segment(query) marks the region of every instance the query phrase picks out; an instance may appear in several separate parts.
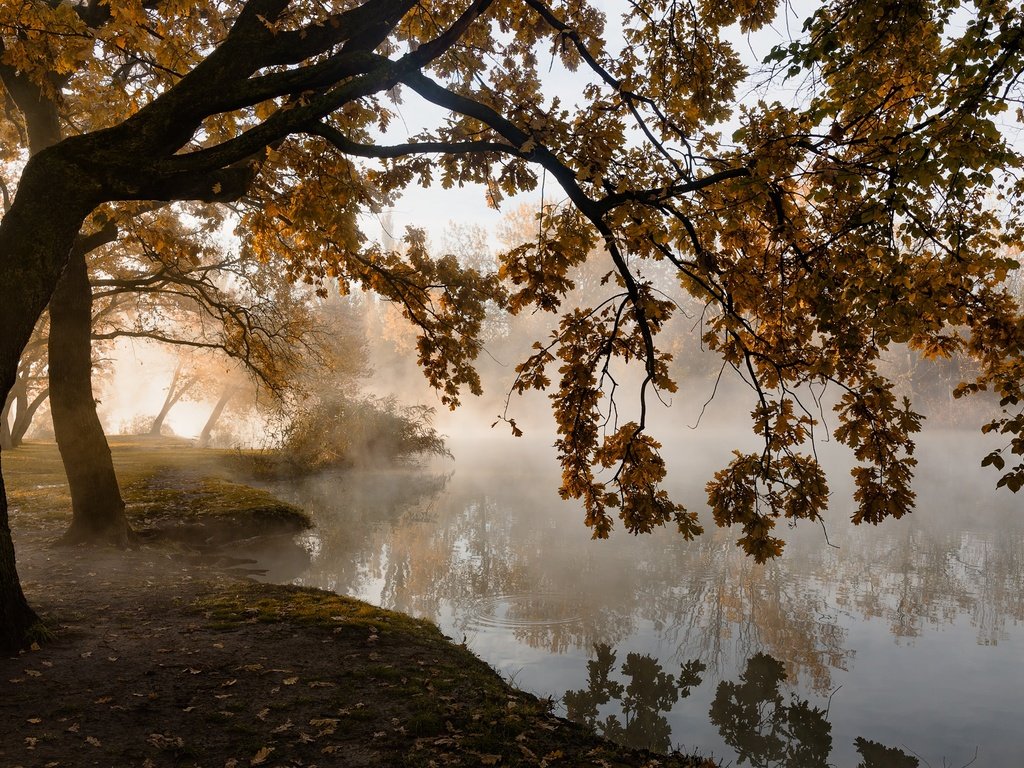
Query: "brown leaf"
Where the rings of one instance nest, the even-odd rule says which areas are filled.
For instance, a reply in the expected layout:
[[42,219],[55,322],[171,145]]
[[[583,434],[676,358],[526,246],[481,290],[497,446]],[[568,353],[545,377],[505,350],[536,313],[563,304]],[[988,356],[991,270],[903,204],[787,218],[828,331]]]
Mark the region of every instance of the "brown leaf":
[[261,765],[266,762],[270,755],[274,751],[274,747],[262,747],[250,760],[250,766]]

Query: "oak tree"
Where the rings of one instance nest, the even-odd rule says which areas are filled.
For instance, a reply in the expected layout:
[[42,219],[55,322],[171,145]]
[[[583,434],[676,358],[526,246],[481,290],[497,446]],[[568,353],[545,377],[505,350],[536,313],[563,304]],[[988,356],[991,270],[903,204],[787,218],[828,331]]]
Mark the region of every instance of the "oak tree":
[[[831,0],[816,7],[797,38],[776,48],[760,71],[747,72],[731,38],[769,25],[780,8],[771,0],[722,4],[648,0],[626,3],[610,18],[587,0],[241,0],[88,2],[21,1],[0,5],[0,61],[65,107],[66,120],[97,102],[86,131],[43,147],[28,160],[0,228],[0,395],[6,397],[34,323],[52,294],[87,217],[117,201],[240,200],[240,238],[254,258],[286,258],[290,276],[316,285],[330,278],[367,287],[398,303],[418,329],[417,359],[447,405],[480,388],[473,364],[492,279],[417,247],[398,253],[370,246],[359,228],[359,212],[384,207],[408,185],[483,184],[490,202],[546,183],[565,199],[541,209],[537,239],[498,256],[512,312],[536,308],[560,314],[558,330],[519,365],[516,390],[550,389],[565,496],[580,499],[596,536],[607,536],[617,515],[632,533],[673,522],[686,538],[701,532],[696,516],[659,488],[667,468],[647,424],[650,399],[676,389],[659,335],[677,305],[645,277],[645,264],[668,262],[684,291],[707,305],[704,343],[749,382],[761,451],[738,455],[707,484],[715,523],[741,526],[740,544],[759,561],[780,553],[776,520],[817,519],[828,502],[828,482],[808,445],[825,426],[813,400],[824,386],[838,391],[832,433],[855,454],[856,520],[876,523],[911,510],[914,441],[921,419],[877,367],[889,344],[904,343],[937,357],[965,350],[978,360],[979,374],[959,391],[994,390],[1007,410],[987,427],[1007,434],[1009,453],[1024,454],[1024,323],[1002,280],[1015,264],[1004,249],[1019,239],[1019,154],[1000,129],[1021,86],[1021,9],[1013,2]],[[18,586],[5,506],[0,506],[0,622],[5,647],[19,644],[32,617]],[[592,306],[562,306],[573,268],[593,254],[607,260],[608,297]],[[622,362],[642,368],[636,419],[616,423],[614,370]],[[439,107],[437,122],[396,142],[395,102],[400,99]],[[752,83],[785,79],[801,84],[801,98],[739,100]],[[1012,490],[1024,485],[1024,465],[1008,466],[999,452],[990,457]],[[560,71],[575,73],[573,94],[557,93],[550,80]]]

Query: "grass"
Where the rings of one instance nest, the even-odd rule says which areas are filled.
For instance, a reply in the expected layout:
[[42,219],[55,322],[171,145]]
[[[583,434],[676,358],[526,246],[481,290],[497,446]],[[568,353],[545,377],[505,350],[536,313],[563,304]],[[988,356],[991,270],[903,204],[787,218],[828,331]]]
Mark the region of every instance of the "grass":
[[[108,439],[126,507],[126,514],[133,529],[142,529],[199,524],[206,526],[206,535],[230,537],[232,532],[252,536],[299,532],[311,526],[310,516],[299,508],[278,499],[266,491],[233,480],[231,466],[237,457],[237,451],[197,449],[182,439],[129,436],[113,436]],[[12,516],[15,524],[46,528],[57,528],[70,522],[71,504],[59,451],[54,443],[26,443],[17,449],[3,452],[3,465]]]

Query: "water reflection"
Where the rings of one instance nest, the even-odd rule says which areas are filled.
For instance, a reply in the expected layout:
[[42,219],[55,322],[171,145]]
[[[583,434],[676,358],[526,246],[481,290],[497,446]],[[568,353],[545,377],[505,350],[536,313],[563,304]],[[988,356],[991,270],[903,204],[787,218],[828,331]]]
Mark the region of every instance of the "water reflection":
[[826,768],[832,745],[831,727],[825,711],[796,696],[784,697],[780,687],[786,678],[785,665],[768,654],[758,653],[749,659],[738,681],[721,681],[708,715],[725,741],[736,750],[738,764],[748,763],[759,768]]
[[[629,653],[621,667],[621,675],[629,680],[625,685],[615,680],[616,652],[606,644],[600,644],[595,647],[595,656],[587,665],[588,677],[586,689],[566,692],[562,698],[569,719],[586,724],[603,736],[632,747],[667,753],[671,746],[671,728],[665,715],[679,699],[688,697],[693,687],[701,684],[701,675],[707,668],[698,659],[684,663],[678,677],[662,670],[661,664],[649,655]],[[621,720],[615,712],[599,718],[599,710],[613,701],[623,716]]]
[[[937,455],[939,472],[918,484],[921,507],[912,517],[879,528],[849,529],[840,504],[828,524],[830,547],[820,529],[789,532],[785,559],[761,567],[741,555],[728,531],[714,531],[693,543],[682,542],[670,532],[594,543],[581,523],[578,509],[557,499],[557,481],[544,450],[532,447],[510,461],[505,447],[494,462],[481,450],[443,474],[397,471],[323,478],[281,489],[315,513],[319,537],[311,568],[302,581],[436,620],[449,635],[463,641],[521,685],[540,694],[562,697],[568,714],[623,742],[660,750],[685,742],[759,765],[910,766],[917,759],[884,744],[935,748],[933,764],[966,763],[979,743],[997,765],[1001,755],[1016,754],[1016,712],[1024,675],[1016,661],[1024,647],[1024,532],[1011,496],[992,496],[987,480],[958,477],[952,470],[964,464],[947,445]],[[678,495],[692,499],[706,473],[699,466]],[[716,459],[708,453],[688,456],[692,464]],[[726,725],[742,721],[744,737]],[[952,695],[963,706],[941,706]]]
[[[737,765],[749,764],[755,768],[828,768],[833,745],[832,729],[827,708],[818,707],[786,690],[785,663],[765,653],[758,653],[748,659],[737,680],[719,681],[708,715],[725,743],[734,750]],[[697,660],[686,661],[677,677],[663,670],[660,661],[646,654],[630,653],[619,667],[614,650],[606,644],[596,645],[592,659],[587,664],[587,688],[567,691],[562,698],[569,718],[585,724],[601,735],[633,747],[665,752],[671,748],[670,725],[666,715],[679,700],[688,697],[694,687],[700,686],[706,667]],[[899,749],[857,736],[852,743],[860,760],[858,768],[918,768],[919,760]]]

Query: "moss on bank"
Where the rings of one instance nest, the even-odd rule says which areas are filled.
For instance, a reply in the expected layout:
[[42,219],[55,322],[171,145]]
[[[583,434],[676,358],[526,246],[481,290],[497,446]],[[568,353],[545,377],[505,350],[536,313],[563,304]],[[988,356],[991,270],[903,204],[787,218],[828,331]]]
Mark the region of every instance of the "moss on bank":
[[[108,438],[130,525],[139,532],[170,536],[176,540],[210,545],[227,544],[244,538],[296,533],[312,526],[309,514],[267,492],[232,480],[230,468],[237,452],[195,448],[185,439],[114,436]],[[71,504],[59,452],[54,443],[27,443],[17,449],[3,452],[3,465],[14,524],[53,530],[69,524]]]

